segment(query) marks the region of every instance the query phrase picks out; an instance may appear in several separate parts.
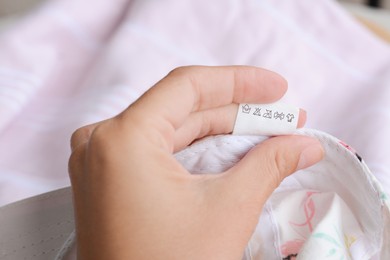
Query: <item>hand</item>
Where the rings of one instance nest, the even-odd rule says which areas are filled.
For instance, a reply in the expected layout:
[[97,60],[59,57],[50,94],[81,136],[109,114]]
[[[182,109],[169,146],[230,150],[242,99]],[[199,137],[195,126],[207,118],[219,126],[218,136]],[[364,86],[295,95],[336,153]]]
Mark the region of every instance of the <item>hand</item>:
[[[176,161],[172,154],[199,138],[210,135],[231,133],[234,124],[238,103],[264,103],[273,102],[281,98],[287,89],[286,81],[275,73],[254,67],[184,67],[172,71],[126,110],[114,118],[79,129],[73,134],[71,142],[72,150],[69,166],[74,198],[79,259],[240,259],[255,227],[265,201],[284,178],[295,171],[312,165],[322,159],[323,149],[317,140],[301,136],[282,136],[272,138],[255,147],[236,165],[220,175],[191,175]],[[301,115],[300,126],[306,120]]]

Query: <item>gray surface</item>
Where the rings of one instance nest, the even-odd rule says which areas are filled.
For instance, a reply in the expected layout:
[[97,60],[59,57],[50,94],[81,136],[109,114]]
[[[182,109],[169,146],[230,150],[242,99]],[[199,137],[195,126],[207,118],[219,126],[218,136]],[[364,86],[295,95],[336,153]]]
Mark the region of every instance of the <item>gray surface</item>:
[[14,203],[0,208],[0,260],[17,260],[21,259],[40,260],[53,260],[63,246],[74,229],[74,224],[72,198],[70,187],[47,193]]
[[41,2],[43,2],[43,0],[0,0],[0,17],[11,16],[13,16],[18,14],[23,13],[29,10]]

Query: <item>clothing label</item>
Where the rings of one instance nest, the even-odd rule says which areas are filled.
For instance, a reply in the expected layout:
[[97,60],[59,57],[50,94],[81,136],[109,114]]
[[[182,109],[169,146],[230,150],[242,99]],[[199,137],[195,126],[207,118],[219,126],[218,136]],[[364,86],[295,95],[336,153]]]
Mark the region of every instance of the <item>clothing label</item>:
[[293,133],[297,129],[299,114],[299,108],[294,107],[283,103],[273,103],[269,104],[240,104],[238,110],[233,132],[234,135],[284,135]]

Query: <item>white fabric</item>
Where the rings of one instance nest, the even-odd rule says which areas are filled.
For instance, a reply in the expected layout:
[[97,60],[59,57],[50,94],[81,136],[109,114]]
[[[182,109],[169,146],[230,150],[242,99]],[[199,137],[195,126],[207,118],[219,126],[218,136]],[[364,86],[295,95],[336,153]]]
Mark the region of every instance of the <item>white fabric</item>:
[[390,54],[388,45],[376,38],[331,0],[186,0],[182,1],[172,0],[52,0],[0,34],[0,205],[69,185],[67,173],[70,134],[78,127],[115,115],[136,99],[148,88],[176,66],[192,64],[219,65],[236,64],[255,65],[274,70],[285,76],[289,83],[289,90],[284,102],[304,108],[308,111],[308,126],[328,132],[346,141],[358,150],[386,190],[390,192],[390,136],[390,87]]
[[[297,133],[318,138],[325,148],[325,158],[318,164],[308,169],[297,172],[284,180],[278,189],[274,192],[265,205],[257,227],[245,252],[244,259],[279,259],[298,255],[298,259],[390,259],[390,213],[388,205],[388,198],[364,163],[360,161],[356,155],[338,140],[326,134],[312,130],[301,130]],[[0,258],[5,260],[12,259],[43,259],[52,259],[56,256],[62,256],[57,259],[75,259],[75,249],[74,240],[71,195],[69,189],[65,189],[20,202],[0,209]],[[232,167],[249,149],[266,138],[258,136],[216,136],[196,143],[175,155],[176,159],[193,174],[218,173]]]

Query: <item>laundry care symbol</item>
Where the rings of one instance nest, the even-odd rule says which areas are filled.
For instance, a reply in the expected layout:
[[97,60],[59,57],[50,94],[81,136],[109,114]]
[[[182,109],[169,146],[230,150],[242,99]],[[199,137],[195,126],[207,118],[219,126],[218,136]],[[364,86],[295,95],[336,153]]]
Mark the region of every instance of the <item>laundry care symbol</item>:
[[261,108],[255,108],[255,110],[253,114],[253,115],[260,116],[261,116]]
[[294,114],[289,113],[288,115],[287,113],[286,119],[287,117],[287,121],[291,123],[294,118],[295,118]]
[[246,104],[242,106],[242,112],[248,114],[250,113],[251,109],[249,105],[247,104]]
[[277,119],[283,120],[285,118],[285,114],[283,112],[279,113],[276,111],[274,114],[274,118]]
[[266,111],[263,115],[264,118],[267,118],[272,119],[272,110],[270,110],[266,109]]
[[286,115],[285,113],[277,111],[273,112],[273,110],[269,109],[265,109],[265,113],[263,109],[262,111],[263,108],[255,107],[253,107],[253,111],[252,111],[252,107],[248,104],[243,104],[245,105],[241,105],[242,113],[249,114],[252,112],[253,112],[252,115],[259,116],[261,116],[265,118],[278,120],[282,121],[286,118],[289,123],[290,123],[294,120],[295,116],[294,114],[290,113]]

